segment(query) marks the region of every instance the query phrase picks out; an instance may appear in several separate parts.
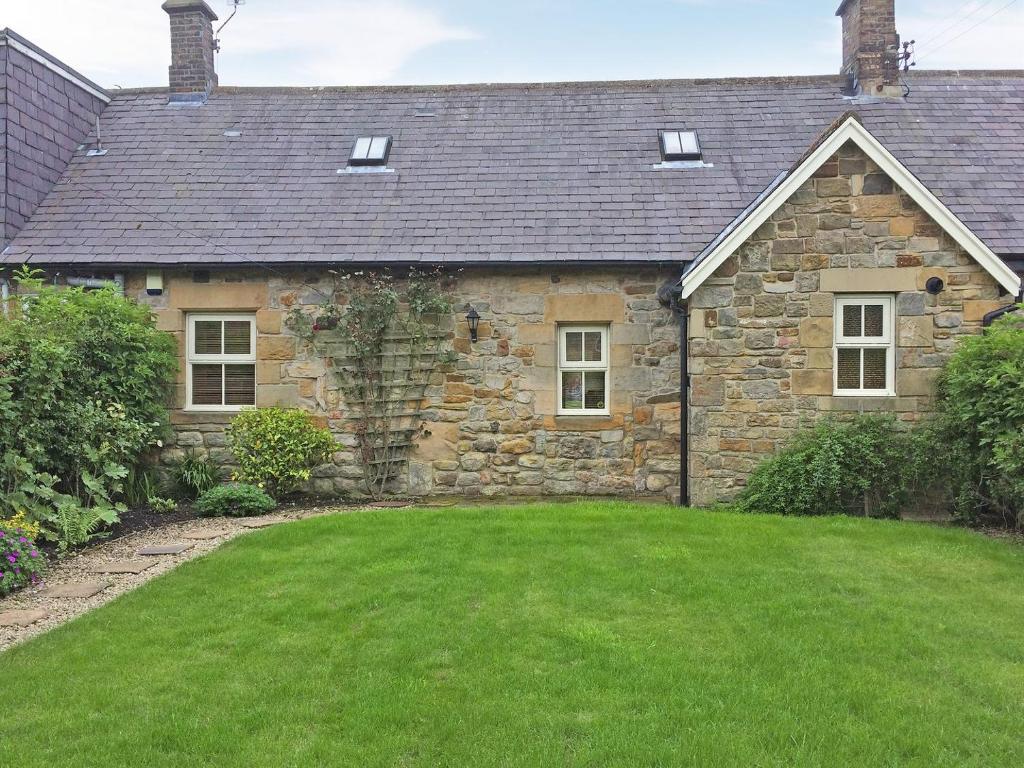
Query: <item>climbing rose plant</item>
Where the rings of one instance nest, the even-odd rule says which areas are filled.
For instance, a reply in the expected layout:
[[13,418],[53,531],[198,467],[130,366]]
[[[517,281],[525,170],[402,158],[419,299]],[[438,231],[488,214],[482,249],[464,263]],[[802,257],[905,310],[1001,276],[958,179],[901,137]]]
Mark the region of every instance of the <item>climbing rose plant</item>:
[[297,308],[291,311],[287,323],[292,330],[309,341],[324,356],[345,399],[350,428],[357,441],[357,454],[367,491],[374,499],[382,498],[407,462],[408,452],[423,432],[422,406],[426,387],[433,372],[451,362],[451,354],[442,348],[451,334],[442,327],[452,313],[451,279],[441,270],[424,271],[413,269],[400,279],[387,270],[338,274],[331,301],[325,302],[311,315]]

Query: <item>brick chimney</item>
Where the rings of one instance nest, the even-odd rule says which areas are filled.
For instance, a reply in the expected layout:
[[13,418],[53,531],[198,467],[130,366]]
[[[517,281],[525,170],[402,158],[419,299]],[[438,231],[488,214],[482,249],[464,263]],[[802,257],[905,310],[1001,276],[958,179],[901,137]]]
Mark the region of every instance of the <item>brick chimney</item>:
[[202,0],[166,0],[161,6],[170,16],[171,45],[171,64],[168,69],[171,101],[203,101],[218,83],[215,67],[215,52],[216,46],[212,22],[219,19],[208,4]]
[[844,0],[835,15],[842,17],[843,63],[841,73],[852,75],[857,93],[875,96],[903,96],[904,92],[899,83],[899,49],[900,41],[895,22],[895,0]]

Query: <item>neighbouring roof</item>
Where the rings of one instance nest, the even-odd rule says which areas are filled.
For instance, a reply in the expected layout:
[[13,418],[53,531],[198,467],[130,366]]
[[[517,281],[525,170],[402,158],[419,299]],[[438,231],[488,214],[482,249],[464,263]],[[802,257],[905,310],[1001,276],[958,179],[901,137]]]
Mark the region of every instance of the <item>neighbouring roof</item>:
[[[912,94],[905,101],[842,97],[843,77],[464,86],[285,89],[218,89],[203,107],[168,106],[164,90],[116,92],[102,119],[103,157],[76,154],[65,175],[0,260],[11,262],[107,264],[290,262],[449,262],[453,263],[680,262],[697,256],[841,115],[855,109],[868,130],[995,253],[1007,257],[1024,251],[1024,72],[976,73],[919,72],[907,75]],[[661,128],[697,129],[707,167],[660,168],[658,133]],[[340,173],[357,136],[392,135],[388,173]]]

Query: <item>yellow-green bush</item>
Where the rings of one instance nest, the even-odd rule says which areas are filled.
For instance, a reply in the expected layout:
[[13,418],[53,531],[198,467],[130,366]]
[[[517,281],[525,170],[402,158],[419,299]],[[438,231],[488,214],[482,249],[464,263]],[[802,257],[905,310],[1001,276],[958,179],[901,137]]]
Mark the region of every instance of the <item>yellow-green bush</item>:
[[311,477],[312,469],[328,461],[336,449],[336,443],[329,430],[317,425],[309,414],[297,409],[269,408],[243,411],[232,422],[227,431],[227,441],[239,467],[232,478],[256,486],[276,497],[295,491]]

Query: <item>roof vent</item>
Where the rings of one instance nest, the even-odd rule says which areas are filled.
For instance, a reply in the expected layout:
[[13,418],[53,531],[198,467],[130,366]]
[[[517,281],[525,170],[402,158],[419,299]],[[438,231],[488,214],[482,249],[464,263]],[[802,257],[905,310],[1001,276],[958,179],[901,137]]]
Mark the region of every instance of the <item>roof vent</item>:
[[660,130],[659,136],[662,159],[667,162],[676,161],[702,161],[702,153],[696,131]]
[[391,136],[374,136],[372,137],[358,137],[354,145],[349,160],[349,166],[381,166],[386,165],[392,142]]

